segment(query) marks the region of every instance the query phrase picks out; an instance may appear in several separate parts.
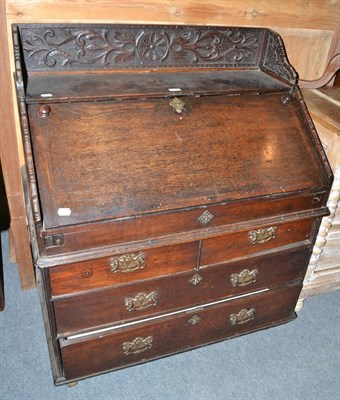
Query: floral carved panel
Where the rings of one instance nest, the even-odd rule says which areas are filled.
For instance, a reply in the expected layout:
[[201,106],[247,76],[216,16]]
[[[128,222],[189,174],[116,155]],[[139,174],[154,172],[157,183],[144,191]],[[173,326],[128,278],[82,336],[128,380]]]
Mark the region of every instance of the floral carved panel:
[[33,70],[102,69],[137,68],[160,67],[204,67],[208,66],[221,67],[231,66],[250,67],[258,67],[262,40],[265,30],[253,28],[221,28],[169,26],[165,27],[153,26],[98,26],[94,27],[85,25],[66,27],[51,25],[38,26],[20,25],[20,32],[25,62],[28,71]]

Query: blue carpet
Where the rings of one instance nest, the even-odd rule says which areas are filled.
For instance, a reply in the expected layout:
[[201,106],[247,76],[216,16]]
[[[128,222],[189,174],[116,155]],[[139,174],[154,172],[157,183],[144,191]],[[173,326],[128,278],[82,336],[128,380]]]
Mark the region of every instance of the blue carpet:
[[112,400],[230,400],[340,400],[340,291],[308,299],[297,320],[282,326],[227,341],[134,367],[82,381],[75,387],[53,387],[47,348],[37,290],[24,292],[20,290],[17,268],[8,262],[8,243],[7,232],[2,233],[3,246],[6,307],[4,312],[0,313],[0,400],[85,400],[89,399]]

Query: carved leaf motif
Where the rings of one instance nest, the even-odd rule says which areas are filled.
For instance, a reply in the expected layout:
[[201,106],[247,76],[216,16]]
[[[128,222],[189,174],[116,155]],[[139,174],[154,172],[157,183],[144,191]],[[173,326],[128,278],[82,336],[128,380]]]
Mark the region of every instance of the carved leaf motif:
[[297,74],[288,62],[285,52],[278,35],[272,33],[269,38],[265,58],[263,64],[264,67],[270,71],[288,80],[295,83],[297,79]]
[[173,59],[184,59],[191,55],[191,62],[196,63],[200,60],[207,61],[213,61],[218,59],[220,55],[220,45],[223,35],[214,31],[209,31],[206,33],[202,33],[198,30],[193,30],[195,31],[187,32],[178,36],[173,36],[171,45],[172,55]]
[[92,66],[113,68],[121,64],[139,67],[150,65],[160,65],[164,66],[200,64],[233,65],[244,61],[247,66],[256,64],[256,57],[260,40],[263,35],[261,30],[249,28],[223,28],[212,30],[208,28],[154,27],[147,28],[127,26],[123,27],[115,26],[103,28],[61,28],[49,27],[21,28],[21,33],[26,64],[27,68],[36,69],[47,67],[59,69],[64,68],[69,68],[75,65],[87,68]]
[[249,58],[254,54],[254,50],[258,47],[257,38],[252,35],[248,33],[247,34],[240,32],[231,32],[228,36],[230,43],[230,47],[222,53],[225,55],[226,59],[231,59],[235,62],[240,62],[244,58]]

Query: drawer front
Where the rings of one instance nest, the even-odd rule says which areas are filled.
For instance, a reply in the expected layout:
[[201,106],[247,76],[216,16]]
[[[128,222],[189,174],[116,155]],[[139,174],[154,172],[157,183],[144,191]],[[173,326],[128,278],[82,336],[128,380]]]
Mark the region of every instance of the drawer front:
[[[113,243],[119,244],[159,237],[165,235],[179,234],[185,232],[189,232],[247,221],[257,220],[264,218],[293,213],[319,208],[324,203],[325,193],[321,193],[305,195],[305,196],[274,199],[249,200],[212,205],[204,207],[197,207],[173,212],[157,213],[142,215],[137,218],[129,218],[98,223],[92,223],[88,229],[83,226],[64,227],[60,232],[64,235],[64,242],[62,246],[53,246],[51,233],[47,231],[44,235],[45,251],[48,256],[83,250],[95,247],[107,246]],[[52,233],[59,233],[57,229]],[[325,216],[328,210],[324,209]]]
[[109,286],[148,279],[194,269],[197,264],[198,246],[198,242],[187,243],[170,246],[166,246],[139,251],[120,254],[114,256],[49,268],[51,292],[52,296],[57,296],[92,290]]
[[264,292],[256,295],[230,301],[204,309],[198,309],[191,312],[147,322],[133,326],[118,329],[109,333],[101,334],[92,338],[76,339],[68,339],[60,341],[63,366],[66,380],[75,379],[113,369],[131,365],[150,359],[185,350],[205,344],[246,333],[282,322],[286,322],[294,317],[294,308],[302,286],[292,286],[272,291]]
[[114,324],[124,321],[134,320],[149,316],[204,304],[248,292],[284,284],[289,281],[302,280],[310,255],[310,248],[298,249],[294,248],[282,253],[275,253],[227,264],[203,268],[199,270],[167,278],[163,278],[134,285],[128,285],[88,294],[64,298],[54,301],[54,307],[58,334],[63,337],[72,333],[97,327]]
[[258,229],[241,231],[217,237],[207,239],[202,241],[202,246],[200,262],[200,266],[215,264],[228,261],[233,259],[287,245],[294,243],[305,241],[310,239],[311,231],[314,220],[303,220],[301,221],[291,222],[282,224],[278,224],[271,226],[264,226]]

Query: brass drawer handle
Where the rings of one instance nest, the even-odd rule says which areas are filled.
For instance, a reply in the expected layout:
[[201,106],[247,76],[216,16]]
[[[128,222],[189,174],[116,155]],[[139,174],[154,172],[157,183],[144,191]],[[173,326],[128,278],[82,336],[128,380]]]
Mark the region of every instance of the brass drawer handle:
[[195,286],[199,284],[203,281],[203,277],[200,275],[198,274],[196,274],[192,276],[188,281],[189,284],[193,286]]
[[137,354],[145,351],[153,346],[153,338],[154,337],[150,336],[145,338],[140,337],[136,337],[133,341],[129,342],[125,342],[122,344],[122,348],[124,352],[126,355],[133,354]]
[[238,286],[240,287],[244,287],[252,283],[256,282],[257,279],[258,269],[253,269],[251,272],[249,269],[245,269],[238,273],[234,273],[230,275],[230,281],[232,286],[234,287]]
[[197,315],[194,315],[194,316],[190,318],[187,322],[187,324],[192,325],[196,325],[200,323],[203,318]]
[[248,233],[250,243],[254,245],[255,244],[263,244],[267,242],[268,242],[276,237],[276,227],[272,226],[273,227],[264,228],[256,230],[253,230]]
[[49,117],[51,110],[50,106],[46,105],[40,105],[38,108],[38,113],[41,118],[45,118],[44,119]]
[[138,294],[135,297],[131,298],[125,298],[124,303],[127,310],[127,311],[131,311],[135,310],[137,311],[146,309],[152,306],[156,306],[158,302],[157,295],[159,294],[155,291],[152,292],[148,294],[144,293],[143,292]]
[[230,315],[229,320],[232,325],[239,325],[244,324],[254,319],[255,317],[255,308],[252,308],[248,310],[247,309],[243,309],[238,313],[234,313]]
[[110,257],[109,262],[111,268],[111,272],[115,273],[119,272],[124,273],[129,273],[141,269],[145,268],[146,264],[145,260],[146,258],[145,253],[129,253],[115,257]]

